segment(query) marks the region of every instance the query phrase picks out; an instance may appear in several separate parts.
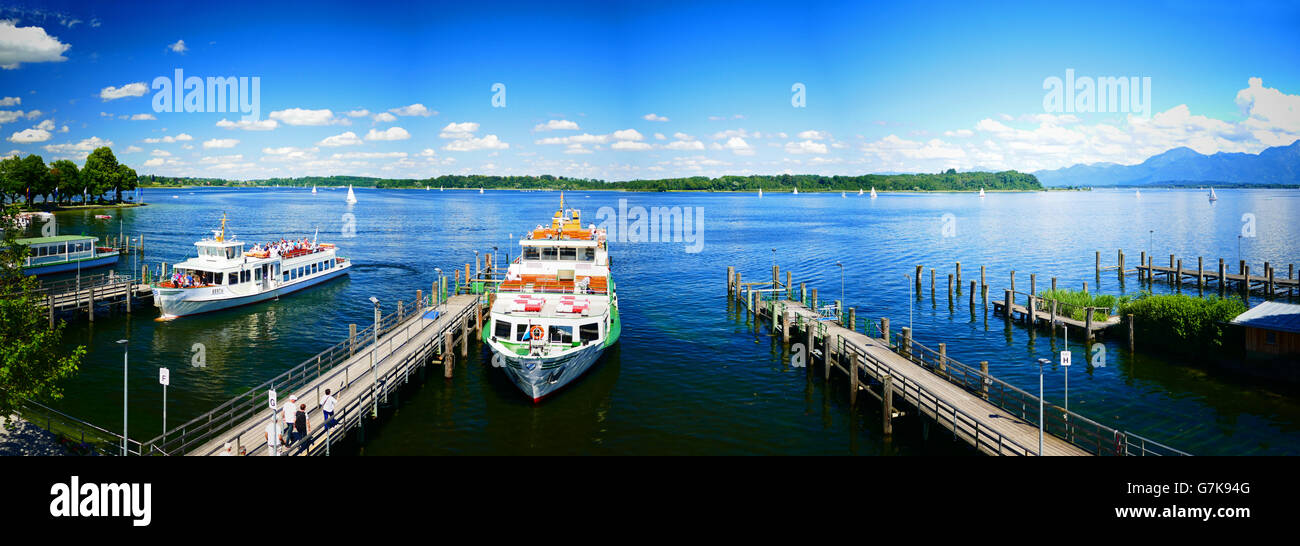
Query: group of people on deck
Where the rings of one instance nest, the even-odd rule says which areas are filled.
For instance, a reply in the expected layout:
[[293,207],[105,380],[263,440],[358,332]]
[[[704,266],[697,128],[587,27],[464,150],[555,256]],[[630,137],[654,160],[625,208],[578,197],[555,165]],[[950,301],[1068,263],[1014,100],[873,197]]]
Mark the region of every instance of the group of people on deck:
[[179,288],[187,288],[206,285],[207,283],[204,279],[200,279],[197,281],[192,275],[173,272],[171,276],[171,281],[173,286]]
[[277,242],[269,242],[265,244],[255,244],[251,250],[253,252],[268,252],[271,257],[277,257],[282,254],[302,250],[315,251],[318,244],[305,238],[294,241],[282,239]]

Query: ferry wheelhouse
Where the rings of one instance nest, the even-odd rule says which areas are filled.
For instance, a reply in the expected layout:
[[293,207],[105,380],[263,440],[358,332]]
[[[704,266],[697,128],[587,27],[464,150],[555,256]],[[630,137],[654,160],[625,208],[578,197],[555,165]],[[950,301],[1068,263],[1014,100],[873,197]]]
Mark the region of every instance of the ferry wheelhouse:
[[483,338],[501,360],[505,371],[515,385],[536,402],[574,380],[595,364],[606,349],[617,341],[621,330],[615,286],[610,273],[610,262],[605,231],[592,225],[583,229],[579,209],[565,209],[561,194],[561,206],[547,227],[539,225],[520,240],[521,254],[509,267],[505,278],[500,284],[489,315],[489,328],[484,329]]
[[172,318],[224,309],[263,301],[316,285],[347,274],[352,261],[337,256],[334,244],[300,241],[263,249],[258,246],[246,252],[244,242],[226,238],[226,220],[223,216],[221,229],[213,231],[213,237],[196,242],[198,256],[176,264],[163,281],[152,284],[154,305],[160,308],[163,318]]
[[113,265],[117,263],[120,253],[117,249],[96,246],[97,237],[81,235],[63,235],[59,236],[17,239],[17,243],[29,246],[29,256],[22,265],[23,272],[32,275],[50,274]]

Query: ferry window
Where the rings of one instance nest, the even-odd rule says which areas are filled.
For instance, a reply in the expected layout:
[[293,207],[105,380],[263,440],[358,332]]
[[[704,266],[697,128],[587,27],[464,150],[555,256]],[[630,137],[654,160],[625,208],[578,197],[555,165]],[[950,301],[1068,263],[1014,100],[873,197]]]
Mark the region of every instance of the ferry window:
[[254,281],[256,281],[260,282],[262,279],[262,269],[260,268],[254,270]]
[[318,272],[318,264],[314,263],[311,266],[311,273],[313,274]]
[[229,259],[233,259],[235,256],[235,250],[233,247],[229,247],[225,249],[226,251],[226,258]]
[[579,261],[590,262],[595,261],[595,248],[582,248],[579,252]]
[[243,270],[240,277],[242,283],[243,282],[249,282],[250,278],[250,271],[246,270]]
[[540,253],[538,247],[525,247],[523,253],[523,258],[526,260],[536,260],[540,259]]
[[281,282],[286,282],[291,279],[290,278],[290,274],[288,271],[284,271],[283,274],[283,281]]
[[581,342],[594,341],[598,339],[599,335],[599,323],[593,322],[580,325],[579,330],[579,337]]
[[528,325],[523,323],[517,323],[515,327],[515,334],[513,338],[515,341],[519,341],[523,340],[525,334],[528,328]]
[[572,247],[559,247],[559,260],[573,261],[577,259],[577,249]]
[[573,340],[573,326],[550,326],[550,342],[555,343],[571,343]]
[[510,322],[498,320],[496,323],[494,331],[494,336],[498,338],[504,338],[509,339],[511,332]]
[[63,254],[67,252],[68,250],[68,245],[65,243],[60,243],[58,247],[57,248],[57,253],[59,254]]
[[45,256],[46,254],[46,247],[41,246],[43,247],[37,247],[36,250],[35,255],[39,257],[40,256]]
[[552,261],[557,259],[557,249],[554,247],[541,247],[542,256],[542,260]]

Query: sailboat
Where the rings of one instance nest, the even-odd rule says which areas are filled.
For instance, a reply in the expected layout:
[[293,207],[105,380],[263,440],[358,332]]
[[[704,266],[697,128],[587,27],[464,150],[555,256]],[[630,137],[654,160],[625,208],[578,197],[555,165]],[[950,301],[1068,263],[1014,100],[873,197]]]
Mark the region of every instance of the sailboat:
[[841,192],[841,196],[842,198],[846,198],[846,194],[845,192]]
[[479,190],[479,194],[483,194],[484,192],[483,188],[480,188]]
[[346,202],[349,204],[353,204],[357,202],[356,198],[351,185],[349,185],[348,192],[346,198]]
[[758,197],[761,198],[763,197],[763,191],[760,187],[758,190]]
[[870,191],[870,198],[872,199],[876,199],[877,197],[877,193],[874,187],[872,187]]
[[318,193],[317,192],[317,187],[315,186],[313,186],[311,193],[314,194]]
[[797,195],[798,193],[798,189],[796,188],[798,187],[794,188],[792,194]]
[[1210,188],[1209,198],[1209,202],[1213,202],[1218,200],[1217,196],[1214,191],[1213,187]]
[[444,191],[444,189],[441,185],[440,187],[440,192],[443,191]]
[[1141,198],[1141,195],[1140,190],[1135,190],[1135,197],[1139,199]]
[[863,194],[863,190],[859,189],[858,194],[860,196],[864,195]]
[[430,191],[430,186],[426,185],[426,191]]

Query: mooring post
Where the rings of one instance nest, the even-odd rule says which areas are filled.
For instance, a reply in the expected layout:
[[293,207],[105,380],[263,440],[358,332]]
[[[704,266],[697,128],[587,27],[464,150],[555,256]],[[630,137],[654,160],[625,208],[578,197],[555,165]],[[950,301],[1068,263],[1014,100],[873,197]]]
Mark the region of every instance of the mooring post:
[[1138,275],[1138,278],[1140,282],[1145,278],[1143,269],[1146,265],[1146,252],[1141,250],[1140,255],[1140,260],[1139,267],[1137,271]]
[[890,343],[890,319],[886,317],[882,317],[880,320],[882,339],[887,347]]
[[1015,271],[1011,269],[1010,274],[1010,289],[1013,293],[1015,290]]
[[396,313],[397,319],[399,323],[404,315],[404,308],[402,300],[398,300],[397,304]]
[[772,269],[772,287],[775,291],[779,286],[779,266],[773,264]]
[[820,314],[817,307],[818,301],[818,289],[814,287],[811,291],[811,308],[815,313]]
[[1176,268],[1175,283],[1180,289],[1182,284],[1183,278],[1183,272],[1182,263],[1181,259],[1178,258]]
[[980,285],[982,289],[985,285],[986,287],[985,276],[985,266],[981,265],[980,268]]
[[923,272],[923,265],[915,265],[915,273],[914,280],[916,292],[918,293],[918,298],[921,290],[922,286],[921,276]]
[[975,303],[976,281],[970,281],[969,299],[969,303],[970,307],[975,308]]
[[[950,305],[951,305],[953,297],[953,274],[949,274],[947,277],[947,294]],[[960,280],[957,281],[960,282]]]
[[1204,257],[1198,256],[1198,265],[1197,282],[1198,288],[1203,288],[1204,284],[1203,258]]
[[134,285],[133,281],[128,277],[126,281],[125,288],[125,304],[126,308],[125,310],[127,314],[131,314],[133,283]]
[[1009,289],[1004,289],[1004,318],[1009,321],[1012,319],[1013,292]]
[[934,268],[930,268],[930,286],[932,297],[935,291],[936,279],[936,272]]
[[1224,286],[1226,281],[1226,272],[1224,260],[1223,258],[1218,258],[1218,282],[1220,291],[1224,290]]
[[988,361],[981,361],[980,364],[982,397],[987,400],[988,398],[988,394],[990,381],[988,378],[988,374],[989,366]]
[[730,297],[733,293],[734,289],[734,266],[727,266],[727,293]]
[[905,356],[910,360],[912,356],[912,333],[910,327],[901,327],[902,338],[900,348],[902,348]]
[[824,380],[829,382],[831,367],[838,362],[838,353],[834,362],[831,357],[832,351],[838,347],[839,338],[838,334],[831,336],[828,329],[828,333],[823,340],[823,358]]
[[1135,333],[1134,314],[1127,314],[1129,344],[1130,351],[1133,351],[1135,348]]
[[782,324],[781,328],[782,332],[782,342],[788,345],[790,338],[790,311],[782,311]]
[[1101,269],[1100,262],[1100,251],[1095,251],[1095,268],[1097,273],[1100,273]]
[[1086,334],[1086,340],[1093,340],[1093,331],[1092,327],[1093,323],[1093,314],[1094,308],[1088,306],[1085,311],[1085,320],[1086,324],[1085,327],[1087,331]]
[[1054,337],[1055,330],[1054,330],[1057,318],[1057,310],[1058,300],[1052,300],[1051,307],[1051,320],[1052,334]]
[[468,342],[470,337],[471,337],[467,327],[462,320],[457,322],[461,322],[460,329],[460,334],[461,356],[464,357],[468,357]]
[[858,354],[855,352],[850,355],[849,362],[850,396],[850,406],[853,407],[856,405],[856,401],[859,389],[858,368]]
[[938,361],[938,365],[940,372],[946,373],[946,343],[939,343],[938,346],[939,357]]
[[856,308],[852,306],[849,310],[849,317],[847,327],[850,331],[856,331]]
[[1030,274],[1030,280],[1031,284],[1030,295],[1035,297],[1036,293],[1036,274]]
[[882,423],[883,433],[886,437],[892,435],[893,392],[892,385],[892,377],[888,374],[883,374],[882,381],[883,386],[882,391],[883,408]]
[[417,289],[416,307],[417,311],[423,310],[424,306],[423,293],[422,289]]
[[1051,291],[1054,293],[1057,289],[1057,278],[1055,277],[1051,277]]
[[1031,294],[1027,296],[1027,305],[1026,324],[1031,328],[1035,325],[1036,319],[1036,305],[1035,296]]
[[742,283],[742,277],[741,272],[737,271],[734,277],[734,298],[744,301],[742,290],[743,290]]
[[1082,290],[1085,295],[1088,294],[1088,284],[1085,280],[1082,284]]
[[786,271],[785,294],[785,299],[789,300],[793,298],[792,272],[788,270]]
[[1276,297],[1275,288],[1275,275],[1274,270],[1270,265],[1267,269],[1267,294],[1271,297]]
[[806,285],[803,281],[799,285],[799,300],[800,304],[807,305],[807,300],[806,298],[807,294],[806,289]]
[[811,369],[812,358],[812,353],[815,348],[815,322],[810,320],[803,323],[804,333],[806,340],[807,357],[808,359],[806,368]]
[[956,283],[959,290],[961,283],[961,262],[957,261],[959,262],[955,262],[955,271],[954,271]]
[[442,355],[444,371],[444,378],[449,379],[453,377],[454,359],[454,344],[452,331],[448,330],[444,335]]
[[[1243,280],[1241,285],[1241,289],[1243,296],[1243,298],[1248,300],[1250,291],[1250,277],[1249,272],[1250,270],[1249,265],[1242,263],[1242,272]],[[92,302],[93,300],[93,289],[92,291]]]
[[88,312],[89,320],[92,324],[94,321],[94,310],[95,290],[92,285],[89,289],[89,294],[87,310]]
[[1119,275],[1122,277],[1124,273],[1125,269],[1125,262],[1124,253],[1122,249],[1117,250],[1118,256]]
[[355,354],[356,338],[357,324],[349,324],[349,355]]
[[475,311],[475,334],[478,335],[482,333],[483,321],[482,307],[477,301],[474,303]]
[[835,300],[836,318],[835,322],[843,327],[845,324],[845,320],[846,318],[842,306],[842,301],[838,300]]

